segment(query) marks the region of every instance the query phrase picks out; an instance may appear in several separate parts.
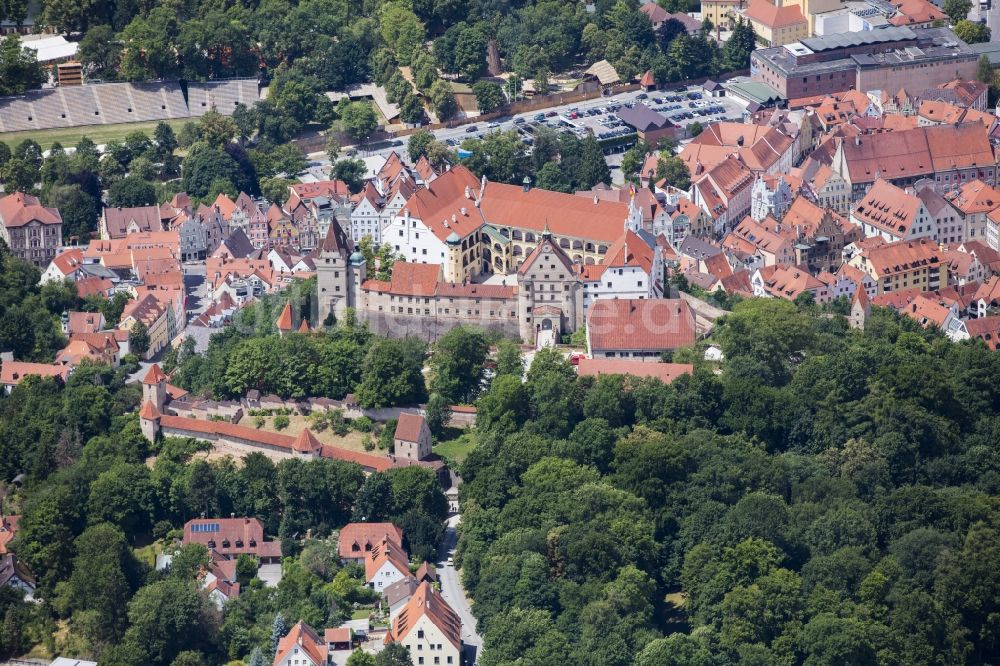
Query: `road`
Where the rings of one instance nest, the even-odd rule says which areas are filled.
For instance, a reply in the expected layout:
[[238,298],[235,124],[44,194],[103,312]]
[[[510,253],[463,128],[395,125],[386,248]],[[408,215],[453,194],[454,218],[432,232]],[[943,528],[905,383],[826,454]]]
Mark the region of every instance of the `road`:
[[454,553],[457,541],[457,527],[461,520],[461,516],[457,514],[448,519],[444,538],[439,553],[439,562],[437,566],[437,572],[441,587],[441,594],[444,599],[460,617],[462,624],[462,639],[465,646],[465,663],[469,666],[475,663],[482,648],[482,638],[476,631],[476,620],[472,614],[470,604],[460,580],[460,575],[453,565],[449,565],[447,561]]

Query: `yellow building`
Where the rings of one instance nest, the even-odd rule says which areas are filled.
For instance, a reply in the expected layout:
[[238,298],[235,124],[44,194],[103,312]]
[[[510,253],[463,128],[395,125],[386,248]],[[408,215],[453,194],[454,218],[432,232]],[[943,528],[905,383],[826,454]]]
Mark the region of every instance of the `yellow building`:
[[728,28],[732,25],[738,12],[742,9],[744,3],[739,0],[701,0],[701,10],[703,19],[709,19],[714,26]]
[[806,37],[815,33],[815,18],[817,14],[833,11],[842,8],[844,3],[840,0],[781,0],[782,6],[787,6],[798,5],[808,24]]
[[742,14],[748,20],[756,35],[758,43],[765,47],[780,46],[798,41],[810,35],[809,24],[800,7],[794,3],[783,6],[777,6],[768,0],[751,0]]
[[876,295],[896,292],[907,289],[922,291],[936,290],[948,284],[948,263],[944,261],[937,245],[926,237],[914,240],[904,240],[868,248],[852,257],[849,263],[872,277],[876,282]]

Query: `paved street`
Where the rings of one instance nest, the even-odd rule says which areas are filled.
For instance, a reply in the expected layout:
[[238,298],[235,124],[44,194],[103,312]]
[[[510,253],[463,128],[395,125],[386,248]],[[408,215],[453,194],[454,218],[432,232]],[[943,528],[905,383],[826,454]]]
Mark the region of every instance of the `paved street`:
[[448,558],[453,555],[457,541],[457,526],[461,520],[461,515],[455,515],[448,518],[445,536],[439,554],[439,562],[436,567],[441,587],[441,593],[444,599],[458,614],[462,622],[462,638],[466,648],[466,665],[475,664],[482,646],[482,638],[476,632],[476,621],[471,612],[470,605],[460,581],[460,575],[453,565],[447,563]]

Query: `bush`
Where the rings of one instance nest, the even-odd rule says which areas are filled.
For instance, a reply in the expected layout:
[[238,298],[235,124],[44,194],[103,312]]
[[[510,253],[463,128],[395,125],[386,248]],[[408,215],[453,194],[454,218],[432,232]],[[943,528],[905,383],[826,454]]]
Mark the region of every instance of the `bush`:
[[289,426],[289,419],[287,415],[282,414],[275,417],[273,423],[275,429],[279,430],[283,430]]
[[354,429],[358,432],[365,433],[369,433],[373,431],[374,427],[374,422],[370,417],[362,416],[353,420],[351,424]]
[[259,429],[263,427],[265,423],[264,416],[255,416],[253,421],[255,428]]
[[370,436],[363,441],[363,446],[365,451],[373,451],[375,448],[375,442]]
[[165,520],[156,521],[152,531],[154,539],[159,540],[167,537],[172,529],[172,526],[170,522]]

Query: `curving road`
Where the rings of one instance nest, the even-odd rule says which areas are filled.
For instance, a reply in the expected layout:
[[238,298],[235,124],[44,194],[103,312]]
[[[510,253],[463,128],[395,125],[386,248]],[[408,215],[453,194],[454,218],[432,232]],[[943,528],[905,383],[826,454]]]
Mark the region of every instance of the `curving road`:
[[459,573],[454,566],[447,563],[448,559],[453,555],[457,541],[457,526],[462,519],[459,513],[447,519],[445,535],[439,551],[439,561],[437,565],[437,572],[440,583],[442,596],[459,616],[462,622],[462,639],[465,646],[465,665],[470,666],[476,662],[482,647],[482,638],[476,631],[476,621],[471,612],[470,603],[462,586]]

